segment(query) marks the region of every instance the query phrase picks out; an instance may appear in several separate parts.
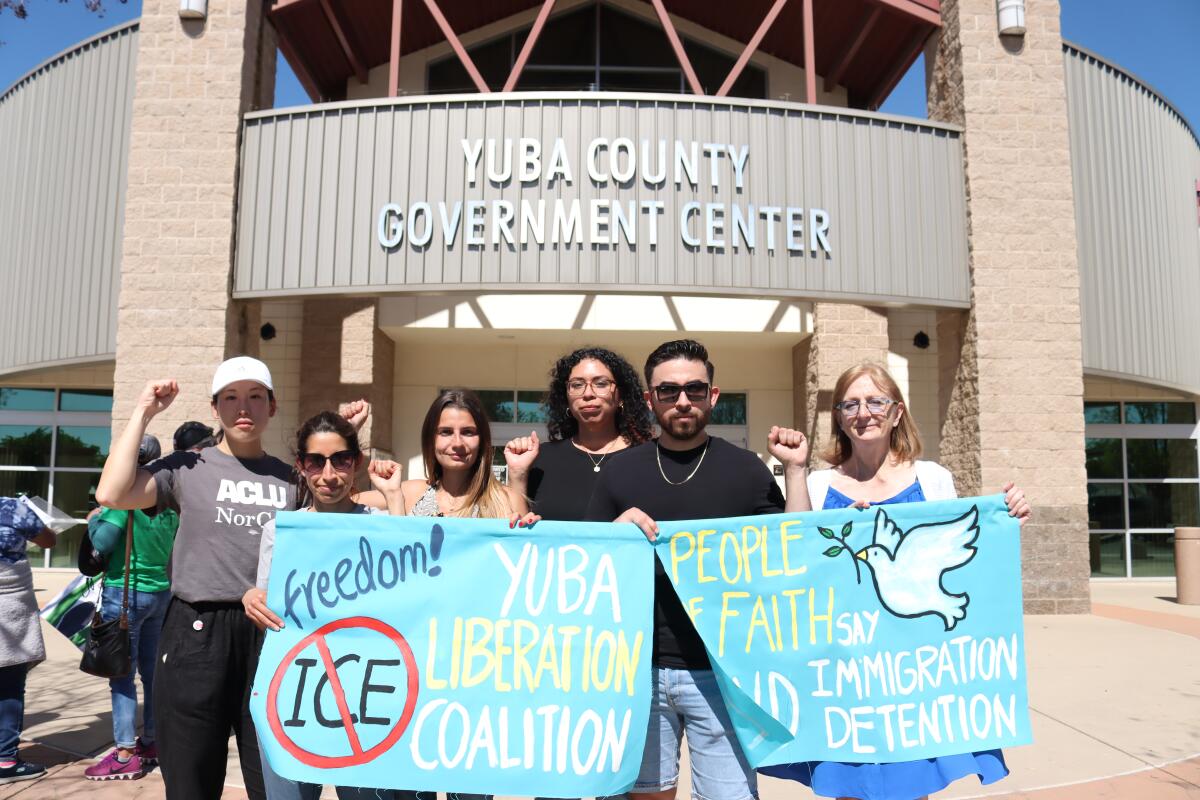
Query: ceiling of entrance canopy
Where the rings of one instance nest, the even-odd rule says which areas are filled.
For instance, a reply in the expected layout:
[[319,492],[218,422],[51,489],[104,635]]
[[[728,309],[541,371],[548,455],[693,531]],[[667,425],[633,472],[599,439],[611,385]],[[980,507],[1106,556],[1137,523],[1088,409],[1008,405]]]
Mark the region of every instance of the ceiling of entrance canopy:
[[[314,100],[335,100],[345,97],[347,81],[361,77],[365,71],[388,63],[391,50],[392,15],[395,2],[401,2],[401,55],[415,52],[447,40],[430,10],[439,8],[450,28],[460,37],[489,24],[544,5],[540,0],[371,0],[274,0],[270,13],[284,53]],[[940,25],[940,0],[812,0],[816,75],[847,89],[851,107],[869,108],[885,97],[919,54],[926,40]],[[693,23],[742,44],[749,43],[777,0],[743,0],[735,5],[723,0],[662,0],[670,16]],[[803,67],[805,61],[803,23],[804,0],[786,0],[756,50]],[[557,0],[553,14],[580,8],[579,3]],[[654,9],[650,0],[631,0],[644,6],[653,19]]]

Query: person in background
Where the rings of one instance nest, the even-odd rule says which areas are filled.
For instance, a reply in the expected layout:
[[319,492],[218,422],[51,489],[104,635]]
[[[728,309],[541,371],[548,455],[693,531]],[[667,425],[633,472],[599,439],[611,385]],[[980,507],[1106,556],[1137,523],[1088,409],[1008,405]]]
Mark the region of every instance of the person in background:
[[604,467],[616,453],[652,439],[654,419],[644,401],[642,382],[635,369],[622,356],[603,348],[589,347],[576,350],[560,358],[552,368],[547,399],[549,442],[540,443],[536,434],[511,440],[505,448],[506,455],[532,453],[534,460],[527,473],[510,469],[508,483],[511,488],[527,496],[533,509],[544,519],[583,521],[594,488]]
[[[134,669],[128,675],[110,679],[114,749],[98,762],[84,770],[88,780],[134,780],[143,777],[149,768],[158,764],[153,707],[153,682],[159,636],[170,597],[167,567],[179,521],[177,513],[169,508],[157,513],[154,508],[130,511],[101,508],[99,514],[89,518],[88,536],[95,551],[108,559],[103,583],[101,617],[106,621],[120,616],[125,576],[124,552],[128,518],[132,514],[133,543],[131,550],[127,615],[131,658]],[[143,467],[161,456],[161,448],[156,437],[145,435],[138,450],[138,466]],[[137,692],[134,680],[135,672],[141,676],[143,691],[142,737],[136,735]]]
[[18,749],[23,720],[26,676],[30,668],[46,658],[41,631],[38,605],[34,594],[31,568],[26,555],[27,544],[31,542],[42,548],[54,547],[56,534],[43,525],[39,517],[23,499],[0,496],[0,784],[36,779],[46,774],[46,767],[20,760]]
[[[808,492],[816,509],[861,508],[877,505],[957,498],[953,475],[935,462],[920,460],[922,448],[920,434],[897,383],[883,366],[867,362],[845,370],[835,384],[832,400],[830,443],[822,457],[834,467],[812,472],[808,477]],[[795,780],[809,786],[817,795],[865,800],[913,800],[943,789],[957,779],[973,774],[984,784],[994,783],[1009,774],[1001,750],[993,750],[893,763],[804,762],[759,768],[760,773]],[[1003,486],[1010,515],[1024,525],[1032,510],[1022,491],[1009,483]]]
[[203,449],[217,444],[217,438],[213,429],[199,421],[188,421],[181,424],[175,431],[173,435],[173,446],[175,451],[193,451],[198,452]]

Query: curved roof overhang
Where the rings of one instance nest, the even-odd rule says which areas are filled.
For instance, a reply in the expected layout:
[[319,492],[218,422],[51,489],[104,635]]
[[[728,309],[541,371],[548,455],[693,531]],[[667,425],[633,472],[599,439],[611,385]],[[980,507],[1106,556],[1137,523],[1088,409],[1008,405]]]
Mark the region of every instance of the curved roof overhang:
[[[671,18],[689,21],[748,47],[748,52],[765,53],[802,67],[811,58],[814,73],[824,77],[827,89],[845,86],[852,107],[874,109],[881,103],[919,55],[929,36],[941,26],[940,0],[745,0],[735,6],[720,0],[636,0],[657,11],[672,37]],[[555,0],[491,0],[487,3],[443,0],[274,0],[269,11],[281,48],[313,101],[344,100],[347,80],[365,81],[368,70],[391,62],[394,51],[403,56],[449,40],[457,47],[456,37],[538,7],[554,14]],[[394,42],[398,10],[400,20],[398,42]]]

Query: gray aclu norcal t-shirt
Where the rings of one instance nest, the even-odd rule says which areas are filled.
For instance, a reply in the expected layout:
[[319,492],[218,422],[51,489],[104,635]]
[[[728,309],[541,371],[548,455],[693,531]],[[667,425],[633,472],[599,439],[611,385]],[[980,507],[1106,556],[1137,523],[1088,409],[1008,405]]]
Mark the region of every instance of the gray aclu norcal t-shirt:
[[198,452],[176,452],[147,466],[156,481],[159,509],[171,508],[180,515],[170,566],[173,595],[189,602],[239,602],[245,591],[255,585],[261,532],[277,511],[294,508],[294,489],[290,481],[291,467],[271,455],[256,459],[238,459],[213,446]]

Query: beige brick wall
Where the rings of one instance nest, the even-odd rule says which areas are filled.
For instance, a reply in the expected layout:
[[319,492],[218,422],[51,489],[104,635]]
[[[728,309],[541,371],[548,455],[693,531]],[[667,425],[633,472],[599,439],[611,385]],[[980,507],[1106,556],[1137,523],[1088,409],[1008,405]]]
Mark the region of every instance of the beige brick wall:
[[[942,462],[954,471],[962,493],[996,492],[1007,479],[1025,487],[1035,508],[1035,518],[1022,532],[1025,603],[1029,612],[1087,612],[1089,604],[1079,288],[1061,34],[1057,0],[1029,0],[1026,7],[1027,35],[1005,42],[998,35],[994,0],[947,0],[942,4],[943,30],[928,52],[930,118],[963,124],[973,304],[962,336],[941,442]],[[944,315],[948,335],[953,321]]]
[[135,397],[148,379],[172,377],[181,382],[181,397],[151,426],[151,432],[166,438],[182,420],[211,418],[208,390],[215,365],[253,342],[238,306],[230,304],[229,293],[241,114],[269,103],[273,94],[275,45],[272,31],[263,21],[264,4],[229,0],[210,0],[205,21],[181,21],[176,0],[143,0],[131,128],[117,333],[114,421],[118,428],[125,423]]
[[804,399],[796,406],[803,409],[803,428],[810,439],[813,465],[826,466],[818,455],[829,440],[832,393],[837,378],[847,368],[863,361],[886,363],[889,345],[888,316],[886,310],[846,304],[817,303],[813,312],[813,334],[807,346],[807,359],[802,370],[800,364],[795,364],[796,393]]
[[315,376],[315,380],[300,381],[299,423],[322,410],[337,408],[339,404],[361,398],[369,401],[373,408],[371,419],[360,433],[361,445],[381,451],[384,457],[392,452],[393,388],[395,349],[392,340],[379,330],[377,301],[373,298],[316,298],[303,301],[303,323],[304,335],[301,349],[304,374]]
[[[923,458],[936,461],[939,456],[940,422],[938,402],[938,367],[937,312],[926,309],[897,309],[888,310],[888,350],[886,366],[899,385],[905,397],[910,415],[920,430],[924,447]],[[929,346],[923,349],[914,345],[914,340],[922,331],[929,339]]]
[[278,409],[264,440],[264,446],[268,453],[289,461],[294,444],[294,435],[301,421],[299,416],[303,329],[303,299],[263,301],[258,311],[259,323],[255,330],[268,323],[275,327],[274,339],[259,341],[258,355],[271,369]]

